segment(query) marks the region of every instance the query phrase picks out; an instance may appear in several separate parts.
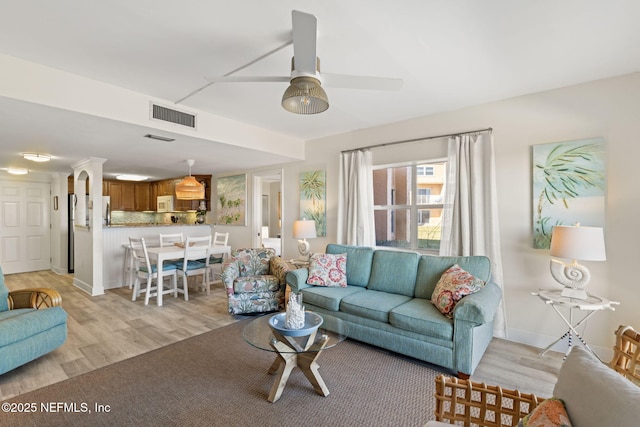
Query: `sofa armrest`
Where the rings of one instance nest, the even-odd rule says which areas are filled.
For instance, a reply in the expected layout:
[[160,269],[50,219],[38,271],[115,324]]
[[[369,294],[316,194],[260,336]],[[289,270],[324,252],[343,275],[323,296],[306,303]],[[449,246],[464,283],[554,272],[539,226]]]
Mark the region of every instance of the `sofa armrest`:
[[222,268],[221,277],[223,284],[226,289],[227,295],[234,295],[234,289],[233,285],[235,280],[240,277],[240,269],[238,261],[235,257],[229,257],[224,263]]
[[468,295],[461,299],[455,307],[453,315],[456,320],[462,320],[479,325],[487,323],[492,321],[502,298],[502,291],[495,283],[490,281],[486,284],[484,288],[474,294]]
[[307,284],[309,272],[307,268],[300,268],[287,272],[285,277],[287,285],[289,285],[291,291],[296,293],[305,288],[311,287],[312,286]]
[[10,310],[13,309],[28,308],[43,309],[56,306],[61,306],[62,297],[56,290],[45,288],[30,288],[14,291],[10,291],[8,297],[8,305]]

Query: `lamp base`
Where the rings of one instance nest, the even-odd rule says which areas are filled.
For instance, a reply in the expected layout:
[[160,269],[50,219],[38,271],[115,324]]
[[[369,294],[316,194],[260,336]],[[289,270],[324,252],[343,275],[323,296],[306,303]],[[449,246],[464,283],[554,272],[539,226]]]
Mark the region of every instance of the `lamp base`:
[[588,299],[588,295],[586,291],[583,289],[578,289],[565,287],[562,291],[561,296],[575,299],[586,300]]

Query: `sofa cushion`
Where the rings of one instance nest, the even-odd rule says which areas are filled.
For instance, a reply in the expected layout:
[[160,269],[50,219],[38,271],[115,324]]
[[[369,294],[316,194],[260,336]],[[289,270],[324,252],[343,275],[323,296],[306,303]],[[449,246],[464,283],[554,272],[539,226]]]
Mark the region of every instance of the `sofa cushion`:
[[326,253],[331,254],[338,254],[347,253],[347,264],[346,268],[347,282],[348,285],[366,287],[368,284],[371,272],[371,265],[373,258],[374,249],[369,247],[359,247],[346,245],[328,244],[326,249]]
[[366,318],[386,323],[389,323],[389,311],[394,308],[412,299],[404,295],[400,295],[372,290],[367,289],[350,295],[343,298],[340,304],[340,311]]
[[233,283],[234,293],[240,294],[245,293],[251,293],[274,292],[279,290],[280,286],[278,278],[273,275],[259,275],[255,276],[239,277]]
[[491,272],[491,267],[489,259],[484,256],[466,256],[456,257],[442,256],[424,255],[420,257],[415,287],[415,297],[421,298],[430,299],[437,283],[443,273],[453,265],[457,264],[462,268],[485,282],[489,281]]
[[389,323],[398,328],[433,337],[449,340],[453,340],[453,320],[443,316],[429,300],[418,298],[413,299],[392,309],[389,314]]
[[384,250],[376,250],[374,254],[371,269],[371,275],[367,287],[368,289],[413,297],[415,288],[417,269],[419,257],[417,253],[411,252]]
[[239,274],[241,276],[256,276],[269,274],[270,260],[275,254],[275,250],[268,248],[242,248],[234,251],[233,258],[238,262]]
[[303,296],[303,305],[306,303],[332,311],[339,311],[340,307],[340,303],[343,298],[357,292],[365,291],[364,288],[357,286],[349,286],[345,287],[317,287],[305,288],[302,290]]
[[52,307],[40,310],[28,308],[1,312],[0,317],[0,347],[8,345],[28,338],[32,336],[60,325],[66,325],[67,317],[67,313],[60,307]]
[[581,346],[574,346],[560,370],[553,394],[564,401],[570,418],[573,425],[581,427],[624,426],[638,425],[638,408],[640,408],[640,388],[601,362]]
[[327,286],[331,287],[336,286],[343,287],[347,286],[346,272],[347,254],[314,254],[310,257],[309,270],[309,275],[306,283],[317,286]]
[[486,282],[482,281],[455,264],[442,274],[431,297],[431,302],[446,316],[451,318],[456,304],[465,296],[476,292],[485,286]]

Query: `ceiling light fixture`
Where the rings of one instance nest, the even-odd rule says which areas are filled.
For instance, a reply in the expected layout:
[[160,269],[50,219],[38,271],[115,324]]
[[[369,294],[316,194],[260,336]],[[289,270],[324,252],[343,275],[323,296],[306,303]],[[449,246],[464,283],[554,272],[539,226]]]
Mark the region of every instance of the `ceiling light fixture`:
[[28,169],[20,168],[7,168],[6,171],[11,174],[16,175],[25,175],[29,173],[29,171]]
[[323,112],[329,108],[329,104],[327,94],[321,86],[320,80],[314,77],[306,76],[293,78],[290,85],[283,95],[281,104],[284,109],[290,112],[298,114],[315,114]]
[[37,153],[22,153],[23,158],[29,160],[36,162],[46,162],[51,160],[51,155],[47,154]]
[[175,190],[176,198],[180,200],[195,200],[204,199],[205,195],[205,189],[204,184],[199,183],[191,174],[191,168],[194,163],[194,159],[190,159],[186,161],[189,167],[189,176],[183,178],[180,182],[175,185]]
[[151,134],[147,134],[143,136],[147,138],[163,141],[166,142],[171,142],[176,140],[173,138],[161,136]]
[[132,181],[143,181],[147,179],[149,177],[145,176],[129,174],[120,174],[122,175],[117,175],[116,178],[117,180]]

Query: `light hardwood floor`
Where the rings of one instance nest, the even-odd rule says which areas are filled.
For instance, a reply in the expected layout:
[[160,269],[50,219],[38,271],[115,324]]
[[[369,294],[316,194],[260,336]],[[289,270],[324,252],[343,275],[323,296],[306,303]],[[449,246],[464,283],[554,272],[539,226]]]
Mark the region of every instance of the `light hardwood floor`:
[[[34,287],[53,288],[61,293],[64,307],[68,314],[68,338],[65,344],[58,349],[36,360],[0,376],[0,400],[19,395],[146,352],[226,325],[242,319],[228,314],[225,292],[220,283],[212,285],[211,295],[197,291],[190,292],[189,302],[181,298],[165,297],[163,307],[157,307],[154,300],[146,307],[142,297],[132,303],[129,288],[107,290],[105,295],[92,297],[72,285],[72,275],[58,275],[49,270],[32,273],[5,275],[5,281],[10,290]],[[538,355],[538,349],[500,339],[494,339],[471,379],[544,396],[551,396],[562,358],[561,354],[550,352],[543,356]]]

